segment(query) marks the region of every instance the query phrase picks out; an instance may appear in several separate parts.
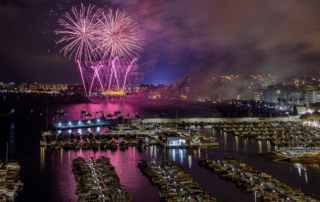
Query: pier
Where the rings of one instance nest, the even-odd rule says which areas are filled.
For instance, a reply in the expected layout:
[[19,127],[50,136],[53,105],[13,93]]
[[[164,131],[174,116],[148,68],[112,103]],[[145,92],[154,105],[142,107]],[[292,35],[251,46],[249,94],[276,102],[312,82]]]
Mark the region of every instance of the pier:
[[205,159],[198,162],[199,165],[204,167],[217,174],[224,179],[229,180],[235,183],[237,187],[244,189],[247,193],[251,193],[255,195],[255,197],[263,201],[294,201],[319,202],[319,200],[314,199],[310,196],[304,193],[299,189],[295,189],[285,184],[280,182],[272,176],[262,172],[245,163],[240,162],[228,156],[225,160],[217,160],[219,161]]

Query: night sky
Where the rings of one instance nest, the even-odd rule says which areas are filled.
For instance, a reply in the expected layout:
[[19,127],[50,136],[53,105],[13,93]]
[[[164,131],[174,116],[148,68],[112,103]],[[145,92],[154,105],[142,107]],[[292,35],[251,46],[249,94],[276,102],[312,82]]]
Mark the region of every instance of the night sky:
[[74,59],[63,58],[59,51],[63,46],[55,45],[54,41],[60,38],[52,32],[59,27],[58,20],[64,12],[70,12],[71,6],[91,3],[106,10],[110,8],[119,9],[126,12],[141,25],[145,38],[145,43],[138,62],[138,70],[143,77],[143,83],[167,83],[181,79],[187,76],[202,78],[203,77],[213,76],[219,72],[227,74],[257,74],[290,75],[299,70],[310,70],[319,68],[320,50],[320,2],[315,0],[283,0],[279,1],[269,0],[163,0],[107,0],[103,1],[53,0],[2,0],[0,6],[0,82],[29,82],[82,83]]

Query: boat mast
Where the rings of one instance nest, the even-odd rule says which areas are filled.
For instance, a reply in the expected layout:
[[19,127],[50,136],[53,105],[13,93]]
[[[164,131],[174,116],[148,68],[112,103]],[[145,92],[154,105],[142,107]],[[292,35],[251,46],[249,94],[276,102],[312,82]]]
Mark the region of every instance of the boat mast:
[[47,107],[47,111],[46,124],[46,131],[48,131],[48,105]]
[[7,178],[8,166],[8,143],[7,141],[6,154],[6,176]]

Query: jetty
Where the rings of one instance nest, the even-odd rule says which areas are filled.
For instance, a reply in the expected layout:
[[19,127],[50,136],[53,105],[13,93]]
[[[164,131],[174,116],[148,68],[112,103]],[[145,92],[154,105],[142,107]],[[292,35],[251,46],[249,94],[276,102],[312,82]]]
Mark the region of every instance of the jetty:
[[279,181],[271,175],[262,172],[245,163],[237,161],[236,158],[228,157],[224,160],[217,160],[219,161],[204,159],[199,161],[198,164],[204,167],[217,174],[222,178],[234,182],[238,188],[244,189],[247,193],[251,193],[255,195],[255,197],[263,201],[298,201],[313,202],[317,202],[320,200],[313,199],[311,196],[304,193],[299,189],[295,189]]
[[143,173],[147,176],[152,184],[157,186],[159,190],[158,195],[162,201],[200,201],[213,202],[218,201],[218,199],[208,194],[206,194],[204,190],[200,188],[198,183],[194,182],[192,178],[187,174],[183,172],[182,168],[171,160],[166,160],[161,162],[157,162],[153,161],[149,162],[142,159],[141,163],[138,163],[138,166]]
[[79,157],[73,161],[73,170],[77,183],[77,189],[76,193],[80,199],[77,201],[95,201],[110,202],[108,201],[117,202],[131,202],[132,198],[131,194],[126,191],[121,184],[118,176],[115,171],[115,168],[111,164],[109,158],[102,157],[97,159],[96,163],[92,157],[88,160]]

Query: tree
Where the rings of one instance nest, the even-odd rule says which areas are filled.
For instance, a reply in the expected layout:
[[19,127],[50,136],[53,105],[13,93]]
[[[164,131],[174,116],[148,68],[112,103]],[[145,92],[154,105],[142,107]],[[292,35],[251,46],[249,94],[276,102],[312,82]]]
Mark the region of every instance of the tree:
[[284,98],[283,97],[282,101],[285,105],[286,103],[286,99]]
[[298,115],[298,113],[296,105],[294,105],[293,111],[293,115]]

